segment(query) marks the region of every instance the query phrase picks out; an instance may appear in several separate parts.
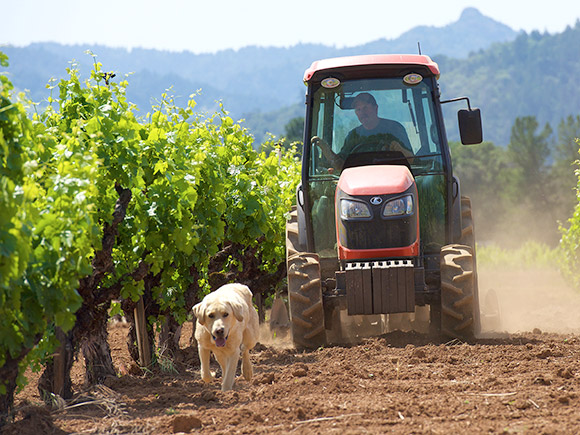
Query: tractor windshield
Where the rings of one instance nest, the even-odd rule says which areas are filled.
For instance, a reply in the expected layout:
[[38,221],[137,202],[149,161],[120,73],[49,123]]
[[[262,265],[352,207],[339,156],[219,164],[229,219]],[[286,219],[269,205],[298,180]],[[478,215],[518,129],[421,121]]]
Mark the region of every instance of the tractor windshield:
[[[442,138],[433,98],[435,80],[423,79],[419,74],[410,74],[405,77],[349,80],[341,82],[337,78],[313,87],[313,101],[310,110],[311,119],[309,137],[308,179],[315,249],[322,256],[334,256],[336,240],[333,203],[336,182],[345,167],[375,164],[407,164],[416,179],[419,192],[420,213],[426,217],[421,222],[421,236],[424,243],[440,245],[445,241],[445,175],[441,144]],[[430,200],[421,203],[421,196]]]
[[[405,157],[410,164],[415,167],[414,173],[427,165],[436,165],[440,154],[440,137],[433,108],[431,84],[427,80],[416,83],[402,78],[352,80],[340,84],[333,88],[325,88],[323,84],[314,93],[314,101],[311,114],[312,118],[310,139],[313,139],[310,158],[310,175],[317,176],[332,174],[338,176],[346,163],[349,166],[362,164],[387,163],[375,160],[380,157],[387,159]],[[364,162],[365,158],[374,160]]]

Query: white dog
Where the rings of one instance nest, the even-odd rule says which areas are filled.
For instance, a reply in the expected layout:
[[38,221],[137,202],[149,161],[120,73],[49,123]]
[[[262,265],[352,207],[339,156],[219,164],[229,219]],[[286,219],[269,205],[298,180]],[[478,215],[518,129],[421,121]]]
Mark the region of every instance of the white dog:
[[259,335],[259,325],[258,314],[252,303],[252,293],[247,286],[240,284],[226,284],[208,295],[199,303],[193,307],[193,312],[197,319],[195,335],[198,345],[198,351],[200,359],[202,380],[209,383],[214,377],[209,368],[210,352],[214,354],[222,370],[222,391],[231,390],[233,386],[237,367],[241,351],[242,355],[242,373],[245,379],[250,381],[253,373],[249,352],[257,343]]

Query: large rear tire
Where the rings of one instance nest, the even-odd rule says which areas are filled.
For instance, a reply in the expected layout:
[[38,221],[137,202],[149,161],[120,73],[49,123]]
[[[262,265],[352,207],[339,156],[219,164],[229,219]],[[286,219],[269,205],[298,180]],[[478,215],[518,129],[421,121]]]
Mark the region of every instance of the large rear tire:
[[461,208],[462,226],[460,243],[464,245],[470,246],[475,253],[475,235],[473,219],[472,211],[471,202],[470,198],[466,196],[461,196]]
[[286,260],[288,261],[289,257],[298,253],[306,250],[305,246],[300,245],[299,238],[298,217],[297,206],[292,206],[290,213],[290,220],[286,224]]
[[479,335],[481,332],[481,313],[480,302],[477,267],[476,244],[475,230],[470,197],[465,196],[461,196],[461,204],[462,226],[460,244],[469,246],[471,249],[473,260],[474,290],[474,329],[475,335]]
[[324,310],[322,296],[320,264],[318,254],[303,252],[303,248],[299,243],[298,225],[296,208],[294,207],[290,214],[290,220],[286,226],[286,239],[288,298],[292,336],[296,348],[316,348],[326,344],[326,334],[324,320]]
[[476,318],[479,322],[478,304],[476,301],[477,295],[473,253],[471,247],[465,245],[453,244],[444,246],[441,251],[441,332],[444,337],[465,340],[472,340],[476,333]]

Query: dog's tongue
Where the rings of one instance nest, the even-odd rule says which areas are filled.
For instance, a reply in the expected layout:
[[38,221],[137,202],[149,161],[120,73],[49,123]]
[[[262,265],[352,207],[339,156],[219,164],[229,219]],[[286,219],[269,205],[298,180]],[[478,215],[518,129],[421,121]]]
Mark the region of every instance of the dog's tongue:
[[226,339],[224,338],[215,338],[215,342],[217,347],[224,347],[226,344]]

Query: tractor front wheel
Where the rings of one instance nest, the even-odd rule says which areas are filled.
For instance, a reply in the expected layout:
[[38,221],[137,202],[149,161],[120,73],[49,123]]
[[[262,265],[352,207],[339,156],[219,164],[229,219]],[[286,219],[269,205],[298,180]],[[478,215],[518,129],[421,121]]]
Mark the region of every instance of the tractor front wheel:
[[324,322],[324,313],[320,274],[320,267],[318,255],[311,253],[297,253],[288,258],[287,262],[288,272],[288,298],[293,342],[297,348],[316,348],[326,344],[326,334]]
[[327,340],[324,319],[324,310],[322,297],[321,276],[319,258],[317,254],[305,252],[299,241],[298,214],[295,205],[290,212],[290,218],[286,226],[286,256],[289,312],[292,335],[295,346],[299,348],[316,348],[325,344]]

